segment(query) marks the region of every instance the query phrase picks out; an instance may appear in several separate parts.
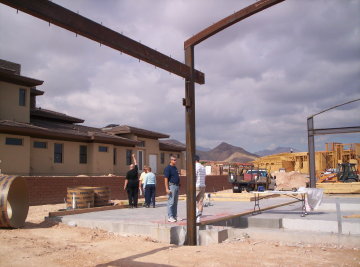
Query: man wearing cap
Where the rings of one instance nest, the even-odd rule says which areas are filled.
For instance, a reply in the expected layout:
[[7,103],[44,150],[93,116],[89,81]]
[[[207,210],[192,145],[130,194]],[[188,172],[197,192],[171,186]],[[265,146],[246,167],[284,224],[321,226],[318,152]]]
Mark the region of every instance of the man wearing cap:
[[195,159],[196,163],[195,167],[196,179],[196,222],[198,223],[200,222],[203,209],[203,204],[205,192],[205,186],[206,188],[205,181],[206,174],[205,167],[199,162],[201,158],[197,155],[195,155]]

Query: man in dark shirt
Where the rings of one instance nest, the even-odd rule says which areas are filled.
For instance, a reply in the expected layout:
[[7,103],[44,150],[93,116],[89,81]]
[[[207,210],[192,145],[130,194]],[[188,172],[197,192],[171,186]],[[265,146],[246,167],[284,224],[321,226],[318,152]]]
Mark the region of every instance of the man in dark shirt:
[[169,165],[164,169],[165,187],[166,192],[168,195],[167,209],[168,215],[168,221],[171,222],[176,222],[177,220],[177,209],[179,190],[180,179],[178,171],[176,167],[176,157],[172,156],[171,156]]
[[129,165],[130,170],[127,172],[125,181],[124,186],[124,190],[126,190],[128,195],[129,203],[130,208],[137,208],[138,200],[139,181],[138,176],[138,168],[136,159],[134,154],[132,154],[133,164]]

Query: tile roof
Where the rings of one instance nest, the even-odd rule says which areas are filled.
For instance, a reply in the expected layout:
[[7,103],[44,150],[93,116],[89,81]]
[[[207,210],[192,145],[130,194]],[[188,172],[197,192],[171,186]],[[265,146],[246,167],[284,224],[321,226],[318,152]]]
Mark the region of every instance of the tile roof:
[[43,118],[56,120],[64,122],[73,123],[82,123],[85,121],[82,119],[78,118],[66,115],[66,114],[49,110],[36,107],[37,108],[32,108],[30,112],[32,118]]
[[35,95],[36,96],[45,94],[43,93],[45,92],[37,89],[38,88],[33,87],[32,86],[30,93],[31,91],[31,95]]
[[126,125],[121,125],[117,126],[111,127],[106,127],[102,129],[106,132],[109,132],[117,135],[128,134],[130,133],[138,136],[150,138],[154,138],[158,139],[159,138],[169,138],[169,135],[153,131],[143,129]]
[[160,140],[159,144],[160,150],[169,151],[176,151],[180,152],[181,151],[185,151],[186,149],[186,145],[176,140],[170,139],[168,140]]
[[27,77],[16,74],[14,71],[11,71],[6,69],[0,68],[0,81],[2,81],[12,83],[19,85],[25,86],[32,87],[43,84],[43,81]]
[[31,123],[23,123],[6,120],[0,120],[0,132],[5,133],[24,135],[33,137],[72,141],[89,142],[96,142],[127,146],[134,146],[139,142],[125,138],[104,133],[101,129],[92,127],[52,121],[37,119],[32,119]]

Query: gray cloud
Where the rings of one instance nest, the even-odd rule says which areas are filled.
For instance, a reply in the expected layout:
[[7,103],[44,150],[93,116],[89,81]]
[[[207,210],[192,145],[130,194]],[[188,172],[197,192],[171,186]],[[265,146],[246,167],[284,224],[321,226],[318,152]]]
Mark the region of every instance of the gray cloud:
[[[360,97],[360,36],[360,1],[320,0],[287,0],[232,26],[195,47],[195,66],[206,74],[206,85],[196,85],[196,123],[197,145],[212,147],[223,141],[243,147],[251,152],[275,146],[291,146],[306,151],[307,147],[306,122],[307,117],[329,107]],[[126,124],[166,133],[181,141],[185,142],[185,115],[181,100],[184,96],[184,83],[183,79],[104,46],[47,23],[1,4],[0,9],[0,58],[20,63],[23,75],[44,80],[44,85],[38,88],[47,92],[37,100],[39,105],[85,119],[85,125],[101,127],[110,123]],[[222,18],[254,2],[230,0],[225,2],[211,0],[187,1],[143,0],[130,1],[59,0],[55,2],[161,52],[182,61],[184,57],[183,42],[194,34]],[[317,116],[315,120],[316,127],[336,127],[360,125],[360,101]],[[316,137],[317,149],[324,149],[324,142],[360,142],[360,134]]]

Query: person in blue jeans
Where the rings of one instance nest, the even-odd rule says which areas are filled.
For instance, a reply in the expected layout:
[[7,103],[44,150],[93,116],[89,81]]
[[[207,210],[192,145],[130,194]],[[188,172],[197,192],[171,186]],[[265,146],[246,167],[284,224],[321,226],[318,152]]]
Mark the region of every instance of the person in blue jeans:
[[176,157],[172,156],[171,155],[169,165],[164,169],[165,189],[168,196],[167,208],[168,216],[168,222],[176,222],[177,220],[177,210],[179,191],[180,179],[178,171],[176,165]]
[[155,174],[151,171],[151,167],[147,167],[146,172],[146,174],[144,179],[144,183],[145,201],[145,207],[147,208],[151,207],[150,206],[151,203],[154,209],[155,208],[155,204],[156,184],[156,178]]

